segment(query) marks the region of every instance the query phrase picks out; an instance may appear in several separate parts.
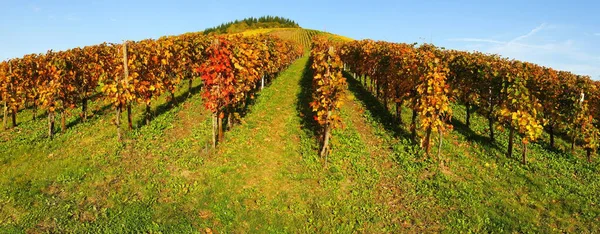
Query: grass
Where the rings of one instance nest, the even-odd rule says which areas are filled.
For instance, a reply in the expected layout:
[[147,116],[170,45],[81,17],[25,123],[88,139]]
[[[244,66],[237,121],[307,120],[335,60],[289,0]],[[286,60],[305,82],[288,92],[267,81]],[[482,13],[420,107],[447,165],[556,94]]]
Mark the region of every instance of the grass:
[[[587,164],[579,151],[576,156],[559,150],[549,150],[545,144],[532,143],[527,166],[505,157],[507,133],[499,133],[495,143],[488,143],[484,118],[473,115],[471,128],[464,127],[464,107],[453,105],[455,130],[444,137],[443,154],[445,166],[439,168],[437,160],[424,156],[423,151],[409,140],[406,126],[395,125],[392,114],[356,81],[348,77],[349,87],[341,113],[344,127],[333,131],[332,150],[327,162],[319,157],[314,124],[309,106],[311,77],[305,56],[297,61],[258,94],[242,121],[226,133],[224,142],[215,150],[209,150],[211,118],[204,109],[197,82],[189,98],[185,87],[176,93],[179,105],[170,106],[163,97],[152,103],[156,116],[149,125],[142,125],[143,106],[134,108],[134,130],[126,132],[124,145],[117,142],[112,109],[99,102],[92,103],[95,114],[88,122],[80,122],[75,114],[67,119],[70,126],[65,132],[59,131],[54,140],[46,140],[46,120],[32,121],[29,109],[19,113],[19,128],[0,133],[0,233],[29,232],[176,232],[270,233],[431,232],[593,232],[600,229],[598,162]],[[568,143],[558,138],[558,146],[566,148]],[[403,117],[408,123],[410,112],[406,110]]]
[[[19,114],[19,127],[8,132],[3,132],[2,136],[12,140],[0,143],[0,149],[3,149],[0,185],[0,230],[27,231],[34,230],[56,232],[90,230],[121,230],[125,228],[135,228],[148,227],[153,219],[143,219],[160,210],[154,210],[151,204],[162,196],[158,191],[165,188],[161,184],[168,180],[167,187],[177,187],[181,182],[167,175],[166,164],[160,161],[172,157],[169,163],[182,163],[176,156],[180,151],[189,151],[202,143],[197,141],[205,136],[206,126],[205,121],[200,121],[204,113],[199,95],[194,95],[181,105],[171,108],[165,108],[165,97],[161,97],[153,106],[158,115],[149,126],[134,125],[134,130],[127,133],[125,146],[116,141],[116,130],[111,122],[114,117],[110,108],[105,108],[103,103],[92,103],[92,108],[97,108],[96,115],[87,122],[74,125],[65,132],[59,132],[52,141],[45,138],[46,123],[44,119],[36,121],[27,121],[31,117],[26,110]],[[134,123],[141,123],[143,107],[136,107],[134,111]],[[175,133],[174,127],[189,124],[186,133]],[[188,95],[187,90],[183,88],[177,95],[181,100]],[[202,163],[198,158],[184,162],[189,165]],[[76,116],[71,116],[68,120],[69,124],[78,121]],[[140,214],[142,219],[136,218]],[[149,223],[140,222],[145,220]]]
[[[349,77],[350,90],[359,95],[361,101],[367,108],[366,122],[371,122],[376,131],[383,131],[394,137],[386,137],[398,167],[398,180],[393,182],[403,200],[418,202],[404,202],[402,209],[398,213],[400,217],[405,216],[411,221],[403,222],[403,226],[410,228],[415,224],[418,231],[485,232],[592,232],[599,229],[598,222],[600,215],[598,192],[599,166],[597,160],[590,164],[586,162],[582,151],[577,151],[575,156],[565,152],[569,144],[561,139],[557,141],[560,150],[550,150],[544,142],[549,138],[546,134],[540,143],[534,143],[529,146],[528,165],[522,165],[517,158],[506,158],[506,153],[508,138],[508,132],[499,132],[496,141],[491,144],[487,135],[487,121],[479,115],[473,115],[471,128],[464,126],[465,112],[464,106],[453,105],[454,112],[453,121],[456,130],[445,136],[442,150],[445,163],[445,167],[440,168],[434,159],[425,157],[421,151],[411,144],[403,130],[390,127],[391,115],[381,104],[356,81]],[[410,118],[410,111],[403,110],[405,124]],[[514,153],[520,156],[520,147]]]

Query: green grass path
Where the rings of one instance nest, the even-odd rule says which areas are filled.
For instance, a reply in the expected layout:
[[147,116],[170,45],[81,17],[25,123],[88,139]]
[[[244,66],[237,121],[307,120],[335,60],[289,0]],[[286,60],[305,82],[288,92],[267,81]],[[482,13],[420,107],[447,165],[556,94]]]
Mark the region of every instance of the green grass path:
[[353,125],[358,124],[366,132],[370,131],[359,113],[355,111],[352,100],[344,110],[347,129],[335,132],[334,153],[330,156],[327,168],[317,155],[318,147],[314,135],[306,124],[311,117],[306,111],[309,84],[312,78],[305,73],[308,58],[304,56],[282,73],[269,87],[262,91],[240,126],[236,126],[226,134],[226,139],[216,154],[197,170],[191,180],[200,181],[204,188],[194,195],[206,218],[201,225],[225,232],[246,232],[250,231],[267,232],[343,232],[376,230],[385,231],[390,220],[389,213],[376,199],[376,186],[379,182],[379,174],[373,166],[375,162],[370,159],[377,149],[374,142],[362,136]]
[[296,112],[297,95],[300,91],[299,81],[308,57],[304,56],[293,64],[259,94],[248,115],[243,118],[243,123],[226,133],[225,142],[218,147],[218,152],[201,167],[196,170],[197,177],[192,177],[201,182],[204,188],[198,195],[201,204],[209,204],[206,208],[207,218],[206,225],[216,224],[215,228],[226,232],[233,231],[245,232],[255,230],[292,231],[307,220],[307,214],[300,212],[307,207],[305,200],[312,191],[317,182],[306,173],[300,148],[300,120]]

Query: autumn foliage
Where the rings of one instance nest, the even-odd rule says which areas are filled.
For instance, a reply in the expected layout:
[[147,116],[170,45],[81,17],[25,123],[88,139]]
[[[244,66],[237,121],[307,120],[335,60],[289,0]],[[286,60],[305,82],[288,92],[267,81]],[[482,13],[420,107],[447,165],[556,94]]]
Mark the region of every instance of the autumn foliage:
[[202,94],[206,102],[206,107],[222,119],[226,115],[231,115],[243,105],[261,79],[272,77],[302,54],[302,48],[298,45],[271,36],[234,37],[219,37],[205,36],[199,33],[189,33],[184,35],[163,37],[157,40],[149,39],[135,42],[127,41],[120,44],[102,44],[58,52],[50,51],[44,54],[33,54],[0,63],[0,100],[4,103],[5,128],[7,115],[11,114],[13,126],[16,126],[16,115],[19,109],[32,106],[35,112],[38,106],[48,111],[49,136],[52,137],[54,130],[55,113],[61,113],[61,126],[65,129],[65,119],[71,109],[82,106],[81,116],[85,121],[88,112],[87,103],[99,87],[101,92],[99,97],[112,105],[117,111],[115,122],[120,136],[120,114],[127,109],[128,124],[131,129],[131,106],[139,103],[146,106],[146,122],[151,120],[150,102],[164,93],[170,93],[173,102],[174,93],[181,82],[188,79],[190,89],[193,78],[202,76],[205,88]]
[[[592,80],[588,77],[490,54],[448,50],[428,44],[421,45],[365,40],[337,43],[321,37],[314,37],[311,52],[311,66],[314,90],[311,106],[315,113],[315,120],[321,126],[324,145],[320,154],[326,155],[331,130],[341,124],[337,111],[342,105],[346,83],[341,70],[346,69],[388,109],[394,109],[397,123],[403,126],[402,111],[405,107],[412,111],[410,130],[413,139],[430,154],[432,134],[437,133],[440,147],[443,134],[454,128],[451,124],[452,113],[450,102],[466,106],[465,125],[469,127],[472,114],[477,113],[487,118],[490,141],[495,141],[495,131],[509,131],[509,142],[507,156],[512,157],[515,136],[520,136],[525,164],[527,145],[540,139],[544,130],[549,133],[549,146],[554,148],[557,133],[566,136],[571,143],[571,151],[577,146],[584,147],[589,158],[600,146],[600,82]],[[301,45],[273,36],[260,35],[252,36],[206,36],[200,33],[187,34],[113,44],[106,43],[63,51],[49,51],[43,54],[33,54],[0,62],[0,99],[2,106],[4,128],[17,126],[17,113],[24,108],[31,108],[35,119],[39,108],[48,113],[48,136],[53,137],[56,116],[60,117],[61,127],[65,130],[65,119],[80,107],[79,115],[85,121],[90,113],[86,105],[94,97],[112,105],[117,113],[115,120],[118,130],[122,111],[127,113],[129,125],[131,129],[131,105],[141,104],[146,106],[146,122],[152,118],[150,103],[165,93],[170,94],[171,104],[175,104],[174,93],[183,81],[187,81],[190,90],[193,79],[201,79],[203,83],[202,95],[206,108],[214,114],[215,143],[223,138],[224,125],[230,126],[239,119],[249,100],[282,70],[303,53]]]
[[223,140],[224,121],[226,117],[229,125],[239,116],[239,111],[245,107],[248,99],[252,97],[257,90],[259,82],[264,82],[265,77],[273,77],[290,64],[302,54],[302,49],[299,45],[270,36],[259,35],[246,37],[238,36],[219,36],[212,39],[205,52],[206,61],[195,68],[195,72],[201,74],[204,87],[202,95],[206,108],[213,113],[213,134],[213,146]]
[[588,77],[575,75],[569,72],[558,71],[530,63],[507,59],[497,55],[441,49],[427,44],[417,47],[413,44],[392,43],[368,40],[347,42],[342,46],[341,57],[349,71],[389,109],[389,104],[395,104],[396,118],[402,124],[401,112],[403,104],[413,111],[413,115],[410,128],[414,139],[417,137],[417,128],[426,133],[420,144],[429,152],[431,130],[438,130],[440,134],[453,127],[448,124],[451,116],[450,101],[465,105],[466,109],[466,125],[469,126],[471,113],[476,111],[488,119],[490,141],[495,141],[495,130],[509,129],[508,157],[512,156],[514,136],[519,133],[522,137],[523,163],[526,163],[526,150],[529,143],[539,140],[545,128],[550,133],[550,145],[554,148],[554,135],[559,132],[565,133],[571,137],[572,147],[580,141],[588,153],[598,150],[598,128],[600,103],[599,82],[593,81]]
[[449,106],[450,102],[450,89],[447,79],[449,69],[439,50],[431,45],[424,45],[419,48],[414,45],[365,40],[346,43],[342,49],[342,60],[346,63],[349,70],[369,89],[381,100],[386,108],[392,103],[395,105],[398,122],[402,122],[401,115],[401,109],[404,102],[413,112],[413,117],[411,123],[411,131],[416,139],[417,116],[420,124],[418,128],[425,133],[420,144],[429,155],[431,144],[432,131],[437,132],[440,136],[453,127],[447,123],[452,112]]
[[347,85],[346,81],[342,74],[343,66],[338,50],[334,44],[328,41],[326,37],[316,36],[313,39],[310,57],[311,64],[311,68],[313,75],[312,87],[313,93],[313,101],[309,104],[315,114],[314,118],[321,127],[323,145],[321,151],[321,156],[326,156],[329,145],[329,141],[331,134],[331,130],[341,125],[341,120],[337,112],[343,103],[344,95]]

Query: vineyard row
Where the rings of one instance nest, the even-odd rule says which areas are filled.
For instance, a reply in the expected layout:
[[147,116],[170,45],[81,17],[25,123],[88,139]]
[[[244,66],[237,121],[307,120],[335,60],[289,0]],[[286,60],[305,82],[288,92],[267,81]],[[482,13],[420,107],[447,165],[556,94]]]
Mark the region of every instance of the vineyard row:
[[522,135],[522,162],[526,163],[527,146],[530,142],[538,140],[545,128],[550,133],[550,144],[553,148],[556,131],[565,133],[571,138],[572,150],[579,141],[587,153],[587,158],[599,148],[600,94],[600,83],[585,76],[575,75],[569,72],[560,71],[530,63],[512,60],[495,55],[441,49],[429,44],[420,45],[383,42],[363,40],[340,44],[342,59],[351,72],[362,78],[363,83],[371,82],[372,91],[388,108],[388,104],[395,104],[399,123],[403,104],[413,111],[411,126],[412,136],[416,138],[416,120],[418,116],[420,129],[426,132],[421,144],[429,154],[431,130],[439,131],[440,139],[444,131],[452,126],[448,124],[451,116],[450,102],[456,102],[466,106],[466,125],[470,126],[470,117],[474,109],[488,119],[490,139],[494,141],[494,129],[509,129],[508,157],[512,156],[514,145],[514,137],[516,133]]
[[[150,102],[167,91],[170,95],[173,102],[175,89],[186,79],[190,87],[194,78],[201,77],[204,86],[202,94],[207,109],[213,112],[220,123],[225,116],[232,117],[255,91],[259,80],[264,87],[265,79],[271,78],[302,54],[302,48],[297,44],[271,36],[263,35],[243,37],[239,36],[207,36],[197,33],[189,33],[184,35],[163,37],[157,40],[144,40],[136,42],[125,42],[121,44],[103,44],[57,52],[51,51],[44,54],[33,54],[0,63],[0,99],[4,106],[4,127],[8,128],[7,117],[10,111],[13,127],[16,126],[16,115],[27,103],[32,107],[35,119],[38,108],[48,111],[48,135],[52,138],[54,131],[55,113],[61,113],[63,130],[65,126],[65,113],[69,110],[81,106],[84,122],[87,117],[87,104],[91,97],[100,90],[100,98],[114,107],[117,113],[116,123],[119,139],[121,139],[120,122],[121,111],[127,111],[129,128],[131,129],[131,104],[140,103],[146,105],[146,121],[150,120]],[[219,127],[219,137],[222,138],[222,128]]]
[[495,141],[495,129],[509,130],[508,156],[512,158],[515,134],[522,135],[522,162],[526,163],[527,144],[539,140],[544,129],[550,134],[550,146],[554,147],[554,138],[557,133],[564,133],[570,138],[572,151],[577,143],[586,150],[588,160],[598,150],[600,138],[600,82],[591,80],[590,78],[533,64],[482,53],[440,49],[430,44],[420,45],[366,40],[346,42],[333,42],[317,37],[312,44],[313,71],[314,101],[311,105],[323,132],[324,148],[328,139],[328,129],[340,121],[335,112],[342,100],[342,91],[347,86],[339,70],[344,67],[379,99],[386,108],[390,109],[390,105],[395,109],[397,122],[401,125],[403,105],[412,110],[410,129],[413,140],[418,141],[417,129],[424,133],[419,144],[430,154],[432,133],[437,132],[439,141],[438,156],[441,150],[442,136],[453,127],[451,123],[452,114],[451,103],[458,103],[467,107],[465,124],[469,126],[472,112],[476,111],[488,119],[490,141]]

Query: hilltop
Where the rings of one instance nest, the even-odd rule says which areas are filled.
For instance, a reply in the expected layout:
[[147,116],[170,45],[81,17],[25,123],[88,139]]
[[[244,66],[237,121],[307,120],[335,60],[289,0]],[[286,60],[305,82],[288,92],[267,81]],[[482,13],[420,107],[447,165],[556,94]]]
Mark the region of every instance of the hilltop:
[[215,27],[205,29],[203,32],[205,34],[212,34],[239,33],[248,30],[254,29],[275,28],[301,28],[298,24],[292,20],[283,17],[273,16],[261,16],[263,17],[256,18],[252,17],[233,21],[225,23]]

